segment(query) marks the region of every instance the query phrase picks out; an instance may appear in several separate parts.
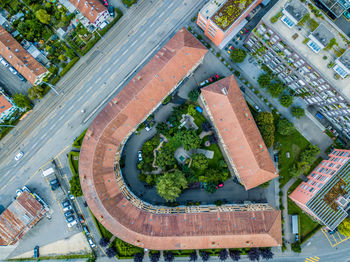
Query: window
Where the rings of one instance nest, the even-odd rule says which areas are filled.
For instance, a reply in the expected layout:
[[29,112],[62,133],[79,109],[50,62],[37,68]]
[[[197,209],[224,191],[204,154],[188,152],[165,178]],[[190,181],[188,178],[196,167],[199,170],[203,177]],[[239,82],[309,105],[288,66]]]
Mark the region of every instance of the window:
[[331,167],[335,164],[331,163],[330,162],[329,167]]
[[313,173],[312,172],[311,177],[314,177],[315,175],[315,173]]
[[290,20],[287,16],[283,16],[281,19],[283,23],[284,22],[290,29],[294,24],[294,22]]
[[321,168],[319,172],[323,172],[324,168]]
[[312,192],[314,190],[313,186],[309,191],[310,192]]

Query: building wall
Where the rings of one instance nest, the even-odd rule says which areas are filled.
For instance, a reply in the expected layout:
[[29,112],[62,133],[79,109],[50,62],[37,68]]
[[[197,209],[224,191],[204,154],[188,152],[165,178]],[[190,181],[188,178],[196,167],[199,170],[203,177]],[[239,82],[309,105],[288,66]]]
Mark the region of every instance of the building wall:
[[331,177],[335,175],[340,168],[349,160],[350,156],[350,150],[335,149],[333,152],[328,155],[328,159],[323,161],[307,176],[308,180],[307,182],[303,182],[291,193],[289,197],[303,210],[310,215],[319,220],[315,215],[306,205],[309,200],[324,186]]
[[256,0],[249,8],[244,11],[241,15],[229,28],[224,31],[220,28],[212,21],[210,17],[207,18],[202,16],[199,11],[197,19],[197,24],[200,28],[204,30],[204,34],[217,46],[219,46],[230,33],[243,21],[256,6],[262,2],[262,0]]

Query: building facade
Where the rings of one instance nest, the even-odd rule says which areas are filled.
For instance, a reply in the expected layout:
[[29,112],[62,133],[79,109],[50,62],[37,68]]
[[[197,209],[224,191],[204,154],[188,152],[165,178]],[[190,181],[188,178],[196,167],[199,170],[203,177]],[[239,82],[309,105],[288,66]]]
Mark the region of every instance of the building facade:
[[1,57],[7,61],[10,65],[30,83],[33,85],[39,85],[42,81],[45,76],[49,73],[47,69],[43,66],[27,51],[13,38],[11,34],[7,32],[4,28],[0,26],[0,53]]
[[205,4],[198,14],[197,21],[197,25],[203,30],[205,35],[217,46],[220,48],[223,48],[233,36],[237,34],[244,26],[247,22],[246,18],[249,14],[256,6],[262,2],[262,0],[247,0],[243,1],[233,0],[211,0]]
[[15,113],[18,108],[14,103],[12,99],[8,97],[4,91],[0,88],[0,123],[1,123],[11,118],[11,116]]
[[[262,63],[266,65],[290,88],[294,91],[296,96],[303,98],[307,106],[313,106],[339,130],[349,138],[350,134],[350,81],[347,76],[349,71],[349,50],[345,51],[347,46],[340,38],[338,32],[325,21],[317,22],[316,18],[312,16],[311,12],[297,0],[287,1],[281,0],[265,15],[245,41],[246,48],[250,50],[252,55]],[[281,11],[280,18],[274,23],[272,18],[276,16]],[[304,20],[309,19],[315,28],[311,28]],[[338,46],[332,49],[331,43],[336,41]],[[345,53],[338,52],[342,48]],[[340,55],[335,60],[335,54]]]
[[350,150],[344,150],[336,149],[329,155],[327,160],[323,160],[308,176],[306,181],[302,182],[289,196],[300,208],[320,223],[326,226],[330,230],[334,230],[348,215],[347,211],[350,207],[350,160]]
[[69,0],[71,4],[73,4],[86,19],[80,19],[80,20],[84,26],[88,28],[92,25],[95,29],[101,26],[103,22],[105,22],[109,17],[109,13],[106,7],[98,0]]

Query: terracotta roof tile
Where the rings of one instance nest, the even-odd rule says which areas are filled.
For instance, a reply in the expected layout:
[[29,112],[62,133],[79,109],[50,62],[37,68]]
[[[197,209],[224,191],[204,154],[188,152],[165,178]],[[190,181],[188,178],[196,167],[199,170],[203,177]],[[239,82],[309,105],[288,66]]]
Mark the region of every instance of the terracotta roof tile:
[[7,110],[13,106],[4,96],[0,94],[0,115]]
[[10,33],[9,33],[0,25],[0,55],[6,59],[25,79],[33,85],[35,82],[38,76],[40,76],[48,70],[44,67],[31,55],[12,37]]
[[233,162],[240,178],[243,184],[247,190],[255,187],[274,178],[279,177],[270,156],[268,150],[265,145],[248,107],[242,95],[238,85],[234,77],[230,76],[212,84],[202,89],[202,95],[207,105],[209,111],[213,118],[215,126],[227,147],[229,155]]
[[[153,249],[178,249],[226,247],[269,246],[281,245],[281,236],[280,211],[275,210],[244,212],[197,213],[179,214],[154,214],[138,208],[123,195],[117,181],[114,169],[115,155],[127,138],[135,129],[158,105],[186,75],[206,54],[207,49],[186,30],[182,28],[123,89],[118,95],[110,101],[92,123],[85,136],[80,154],[79,171],[83,193],[91,210],[99,221],[112,233],[125,241],[138,246]],[[160,52],[167,52],[163,56]]]
[[94,23],[98,17],[100,13],[101,13],[108,10],[107,9],[99,0],[68,0],[91,22],[92,23]]

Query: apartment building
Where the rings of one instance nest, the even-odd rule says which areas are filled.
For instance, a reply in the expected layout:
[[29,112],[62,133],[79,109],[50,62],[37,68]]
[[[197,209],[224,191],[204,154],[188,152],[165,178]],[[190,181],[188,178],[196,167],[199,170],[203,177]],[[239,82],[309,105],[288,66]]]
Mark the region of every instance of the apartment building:
[[0,123],[8,119],[16,109],[16,107],[11,103],[12,101],[6,96],[4,92],[0,89]]
[[109,18],[109,14],[107,8],[98,0],[69,0],[71,4],[73,4],[86,19],[80,19],[80,20],[83,24],[86,27],[93,26],[96,28],[100,27],[104,21]]
[[350,196],[349,192],[350,188],[350,150],[342,150],[336,149],[328,156],[328,160],[323,160],[310,174],[307,178],[307,181],[301,183],[289,196],[300,208],[320,223],[326,226],[330,230],[334,230],[348,215],[347,211],[350,207]]
[[44,77],[48,74],[48,70],[43,66],[27,51],[13,38],[11,34],[7,32],[4,28],[0,26],[0,53],[1,57],[7,61],[14,68],[29,82],[33,85],[37,85],[41,83]]
[[329,17],[333,19],[338,18],[348,9],[350,8],[350,1],[346,0],[316,0],[315,3],[315,4],[321,8],[326,12]]
[[223,48],[233,36],[237,34],[248,22],[246,18],[249,14],[256,6],[262,2],[262,0],[245,0],[241,1],[237,0],[211,0],[198,12],[197,24],[204,32],[204,33],[214,44],[220,48]]
[[350,138],[350,81],[348,77],[349,71],[349,50],[346,42],[339,36],[339,32],[326,21],[315,17],[299,0],[281,0],[265,15],[245,41],[246,48],[250,50],[252,55],[265,64],[288,86],[295,91],[296,96],[303,98],[307,106],[313,106],[338,129],[346,136]]

